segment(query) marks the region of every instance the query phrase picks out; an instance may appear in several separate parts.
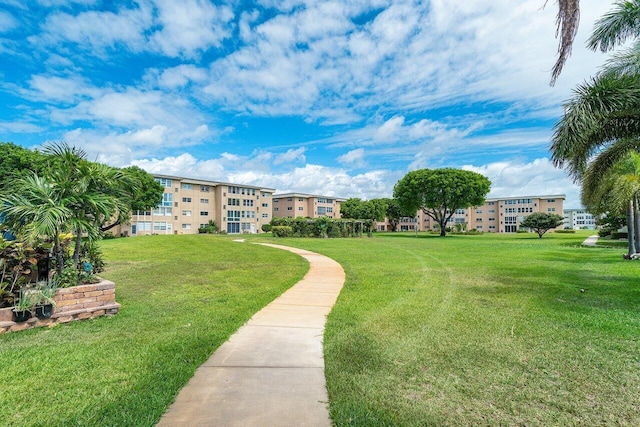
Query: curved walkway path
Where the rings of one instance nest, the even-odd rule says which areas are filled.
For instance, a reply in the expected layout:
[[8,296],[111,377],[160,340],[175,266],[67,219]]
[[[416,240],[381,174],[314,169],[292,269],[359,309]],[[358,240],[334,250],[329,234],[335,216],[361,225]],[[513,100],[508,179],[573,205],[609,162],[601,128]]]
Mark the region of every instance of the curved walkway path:
[[582,244],[582,245],[587,246],[596,246],[599,236],[597,235],[593,235],[588,237],[587,238]]
[[212,354],[209,360],[199,367],[192,378],[180,392],[175,401],[164,414],[157,426],[331,426],[328,412],[322,343],[325,321],[343,286],[345,275],[341,266],[330,258],[312,252],[280,245],[265,244],[263,245],[290,251],[307,259],[311,266],[303,279],[255,315]]

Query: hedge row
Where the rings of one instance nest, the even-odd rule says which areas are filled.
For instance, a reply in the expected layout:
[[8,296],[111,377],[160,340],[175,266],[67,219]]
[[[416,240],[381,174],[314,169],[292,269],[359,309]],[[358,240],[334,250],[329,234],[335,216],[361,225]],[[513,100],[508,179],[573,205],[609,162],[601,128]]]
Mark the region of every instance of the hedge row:
[[315,237],[324,238],[328,237],[332,238],[347,237],[362,237],[365,233],[370,236],[373,230],[373,221],[369,220],[338,219],[326,218],[324,217],[315,219],[298,217],[299,218],[275,218],[270,222],[271,230],[276,237]]

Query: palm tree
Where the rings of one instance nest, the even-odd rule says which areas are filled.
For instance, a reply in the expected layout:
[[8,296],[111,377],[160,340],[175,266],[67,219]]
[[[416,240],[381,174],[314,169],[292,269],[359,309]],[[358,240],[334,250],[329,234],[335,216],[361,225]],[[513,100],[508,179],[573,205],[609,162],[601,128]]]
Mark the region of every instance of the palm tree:
[[52,162],[49,173],[51,179],[55,184],[61,197],[68,201],[68,205],[72,212],[69,222],[74,234],[75,245],[73,255],[74,266],[78,269],[82,245],[82,240],[84,235],[91,241],[100,238],[100,226],[107,220],[128,209],[125,201],[124,186],[118,184],[125,179],[121,171],[103,164],[88,162],[85,151],[63,144],[54,144],[45,148],[45,153],[51,156]]
[[12,184],[12,192],[0,197],[0,212],[3,216],[3,220],[12,230],[21,230],[28,242],[34,242],[44,236],[50,237],[53,242],[53,253],[56,260],[57,273],[61,274],[64,263],[64,257],[60,240],[60,234],[68,230],[69,221],[73,214],[69,207],[70,201],[60,195],[56,186],[49,179],[33,174],[16,179]]
[[640,252],[640,217],[639,213],[640,195],[640,153],[630,152],[612,167],[608,167],[604,173],[598,168],[602,167],[596,162],[591,163],[585,172],[581,196],[583,204],[589,208],[593,213],[620,212],[626,212],[629,244],[629,256]]
[[[554,163],[560,167],[566,167],[577,181],[592,157],[597,156],[604,149],[608,150],[609,168],[631,150],[639,151],[640,147],[640,72],[640,43],[636,42],[629,50],[613,56],[597,76],[575,89],[573,98],[566,102],[564,115],[556,126],[551,149]],[[631,38],[637,38],[640,34],[640,0],[616,1],[614,8],[596,23],[593,33],[588,42],[590,49],[608,51]]]

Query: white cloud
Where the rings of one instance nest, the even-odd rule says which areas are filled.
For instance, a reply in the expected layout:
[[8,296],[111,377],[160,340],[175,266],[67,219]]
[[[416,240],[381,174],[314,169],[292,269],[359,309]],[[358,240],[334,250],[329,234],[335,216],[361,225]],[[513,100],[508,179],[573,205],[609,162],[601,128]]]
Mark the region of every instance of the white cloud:
[[287,164],[301,162],[299,163],[304,163],[306,160],[305,154],[306,148],[301,146],[300,148],[287,150],[285,153],[279,154],[275,156],[274,163],[276,165]]
[[233,17],[233,11],[227,6],[218,6],[206,0],[185,0],[178,2],[171,0],[156,0],[157,14],[157,23],[161,28],[152,35],[150,39],[151,43],[156,46],[157,50],[170,57],[178,57],[182,56],[191,58],[212,47],[218,47],[223,39],[228,38],[231,34],[230,22]]
[[337,160],[340,163],[344,165],[356,167],[360,168],[365,166],[365,151],[363,148],[359,148],[350,151],[338,157]]
[[548,158],[541,158],[528,162],[512,159],[479,166],[465,165],[462,169],[474,171],[491,179],[492,185],[489,197],[530,196],[555,195],[565,194],[567,198],[564,205],[567,208],[577,208],[581,206],[580,199],[580,189],[568,178],[563,170],[555,168]]
[[387,141],[395,139],[399,130],[401,129],[404,123],[405,118],[401,116],[395,116],[387,121],[377,129],[374,139],[383,141]]
[[5,11],[0,11],[0,33],[4,33],[14,30],[18,25],[18,21],[9,13]]

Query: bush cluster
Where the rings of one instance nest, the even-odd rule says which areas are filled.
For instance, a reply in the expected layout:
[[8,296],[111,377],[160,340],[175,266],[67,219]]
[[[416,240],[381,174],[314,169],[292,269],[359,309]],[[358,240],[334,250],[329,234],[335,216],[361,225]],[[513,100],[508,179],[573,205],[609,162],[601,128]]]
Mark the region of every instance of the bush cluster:
[[315,219],[298,217],[299,218],[273,218],[270,224],[273,235],[277,237],[307,237],[328,238],[351,237],[362,237],[365,233],[370,236],[373,230],[373,220],[334,219],[330,218],[319,218]]

